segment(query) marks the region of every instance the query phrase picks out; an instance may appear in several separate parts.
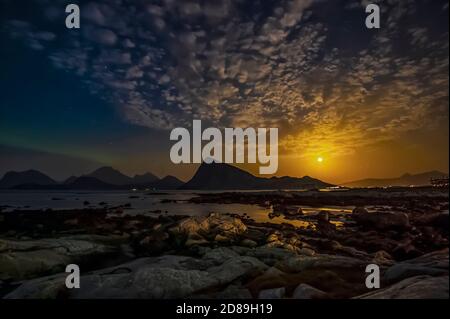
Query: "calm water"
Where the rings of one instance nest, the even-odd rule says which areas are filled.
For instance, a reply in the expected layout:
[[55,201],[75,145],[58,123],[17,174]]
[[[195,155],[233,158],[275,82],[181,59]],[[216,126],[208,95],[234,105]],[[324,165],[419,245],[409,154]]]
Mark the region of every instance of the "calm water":
[[[302,221],[296,221],[286,220],[282,217],[277,217],[269,220],[268,214],[272,209],[261,207],[257,205],[235,204],[216,204],[212,203],[202,204],[187,203],[188,200],[200,193],[211,193],[211,191],[204,192],[198,191],[194,193],[190,191],[166,191],[158,193],[123,191],[33,191],[22,190],[20,191],[0,191],[0,206],[2,206],[4,211],[10,211],[16,209],[26,210],[31,209],[80,209],[88,207],[93,208],[106,207],[99,204],[106,203],[108,208],[128,204],[132,206],[125,212],[133,214],[140,214],[153,213],[160,210],[162,214],[177,215],[188,215],[192,216],[201,215],[206,215],[212,212],[225,213],[233,213],[241,215],[245,214],[257,221],[277,223],[287,222],[299,226],[305,226],[309,224]],[[350,212],[353,207],[330,207],[314,208],[302,206],[303,211],[307,214],[313,214],[321,210],[327,210],[332,214],[346,213]],[[89,205],[84,205],[85,201],[89,202]],[[168,200],[177,202],[163,202]]]

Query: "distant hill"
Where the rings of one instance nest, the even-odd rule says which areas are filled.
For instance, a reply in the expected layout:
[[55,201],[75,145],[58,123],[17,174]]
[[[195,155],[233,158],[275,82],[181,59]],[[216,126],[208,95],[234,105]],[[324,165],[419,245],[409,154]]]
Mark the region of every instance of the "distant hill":
[[449,175],[443,172],[435,171],[431,171],[418,174],[405,174],[399,177],[393,178],[372,178],[359,180],[342,184],[342,186],[351,187],[377,187],[400,186],[412,186],[410,185],[419,186],[430,185],[430,178],[438,178]]
[[138,184],[143,184],[155,182],[159,180],[160,179],[156,176],[150,173],[146,173],[141,175],[136,175],[132,178],[133,182],[134,183],[140,185]]
[[64,183],[62,184],[68,185],[74,182],[78,177],[76,176],[71,176],[62,182]]
[[41,185],[45,186],[50,185],[55,185],[58,183],[48,176],[38,171],[34,170],[29,170],[25,171],[19,172],[12,171],[6,173],[0,181],[0,188],[10,188],[15,187],[22,184],[26,184]]
[[184,182],[173,176],[169,175],[148,185],[149,187],[147,188],[152,188],[164,190],[177,189],[181,187],[184,183]]
[[133,184],[133,179],[130,177],[121,173],[121,172],[111,167],[102,167],[89,174],[88,174],[84,176],[92,177],[96,178],[96,179],[108,184],[115,185],[129,185]]
[[39,171],[33,170],[22,172],[7,172],[0,181],[0,188],[11,189],[19,189],[68,190],[74,189],[79,190],[124,190],[133,188],[146,189],[144,188],[153,189],[167,190],[179,188],[184,182],[173,176],[167,176],[161,179],[150,173],[146,173],[141,175],[136,175],[132,178],[111,167],[102,167],[87,175],[83,175],[79,177],[71,176],[61,183],[58,183],[49,177]]
[[210,164],[202,163],[192,179],[179,188],[184,189],[244,189],[299,189],[322,188],[334,185],[306,176],[301,178],[287,177],[289,176],[281,177],[264,178],[255,176],[243,170],[227,164],[221,163],[212,163]]
[[72,182],[63,186],[68,186],[68,189],[90,190],[107,190],[118,189],[121,187],[120,186],[107,183],[104,182],[94,177],[88,176],[82,176],[77,178]]

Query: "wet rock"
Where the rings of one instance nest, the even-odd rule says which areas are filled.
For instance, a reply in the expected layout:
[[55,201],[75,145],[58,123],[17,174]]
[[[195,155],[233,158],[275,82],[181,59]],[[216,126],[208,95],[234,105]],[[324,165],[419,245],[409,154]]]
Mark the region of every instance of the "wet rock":
[[430,226],[435,228],[439,228],[448,231],[449,229],[449,212],[447,211],[442,211],[444,212],[439,212],[430,214],[426,214],[420,217],[416,222],[417,224],[425,226]]
[[285,294],[285,288],[283,287],[279,287],[281,288],[278,288],[262,290],[259,292],[258,299],[279,299],[284,298]]
[[434,277],[428,276],[417,276],[405,279],[387,288],[378,290],[356,297],[358,299],[449,299],[449,277],[447,276]]
[[245,239],[241,241],[240,245],[244,246],[245,247],[253,248],[257,246],[258,245],[257,242],[254,241],[250,239]]
[[292,298],[297,299],[323,299],[328,297],[328,295],[324,292],[307,284],[302,283],[295,289],[293,293]]
[[317,221],[319,222],[328,223],[330,220],[329,213],[326,211],[323,210],[319,212],[316,216]]
[[404,213],[384,212],[374,212],[370,213],[363,209],[359,209],[355,208],[352,214],[353,219],[360,225],[368,228],[372,228],[380,230],[387,230],[391,229],[402,230],[406,230],[411,227],[409,221],[408,215]]

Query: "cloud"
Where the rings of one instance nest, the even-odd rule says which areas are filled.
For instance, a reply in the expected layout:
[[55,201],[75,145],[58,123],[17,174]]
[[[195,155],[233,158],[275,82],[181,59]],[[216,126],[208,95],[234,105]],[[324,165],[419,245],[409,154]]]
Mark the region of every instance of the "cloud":
[[[11,20],[6,24],[9,34],[24,41],[35,50],[46,50],[56,67],[74,72],[89,86],[92,92],[107,100],[123,113],[125,120],[137,125],[160,129],[187,125],[196,117],[218,126],[279,127],[282,140],[280,144],[287,153],[308,155],[326,150],[337,155],[350,153],[370,143],[392,139],[409,131],[432,127],[448,116],[448,30],[441,30],[422,17],[415,1],[378,1],[382,9],[383,27],[376,31],[365,29],[363,22],[352,20],[358,11],[364,18],[363,1],[349,1],[344,8],[325,1],[302,0],[258,1],[179,1],[168,0],[153,4],[136,1],[101,1],[83,6],[82,33],[40,29],[30,21]],[[341,20],[323,14],[325,6],[334,5]],[[416,25],[405,29],[401,24],[406,21],[418,21]],[[448,11],[448,6],[443,5],[438,11]],[[48,20],[54,16],[49,6]],[[49,44],[61,39],[57,46]]]

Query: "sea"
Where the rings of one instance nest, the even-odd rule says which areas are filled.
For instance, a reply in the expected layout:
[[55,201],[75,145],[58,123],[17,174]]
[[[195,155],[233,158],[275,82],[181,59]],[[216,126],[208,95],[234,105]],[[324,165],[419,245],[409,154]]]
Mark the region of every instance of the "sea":
[[[258,205],[248,204],[190,203],[189,199],[207,193],[220,193],[220,191],[184,191],[180,190],[158,191],[96,191],[38,190],[0,190],[0,207],[2,212],[10,212],[16,210],[23,210],[27,211],[48,209],[57,210],[126,206],[123,211],[128,214],[149,214],[156,215],[160,214],[175,215],[201,216],[213,213],[230,213],[249,217],[258,222],[289,223],[299,227],[306,227],[310,223],[303,221],[286,219],[282,216],[270,218],[269,213],[273,210],[269,207],[262,207]],[[304,214],[315,214],[324,209],[332,215],[341,216],[346,213],[350,213],[354,207],[348,206],[336,206],[320,207],[296,206],[302,208]],[[250,192],[237,190],[235,192]],[[339,218],[335,219],[339,222]]]

